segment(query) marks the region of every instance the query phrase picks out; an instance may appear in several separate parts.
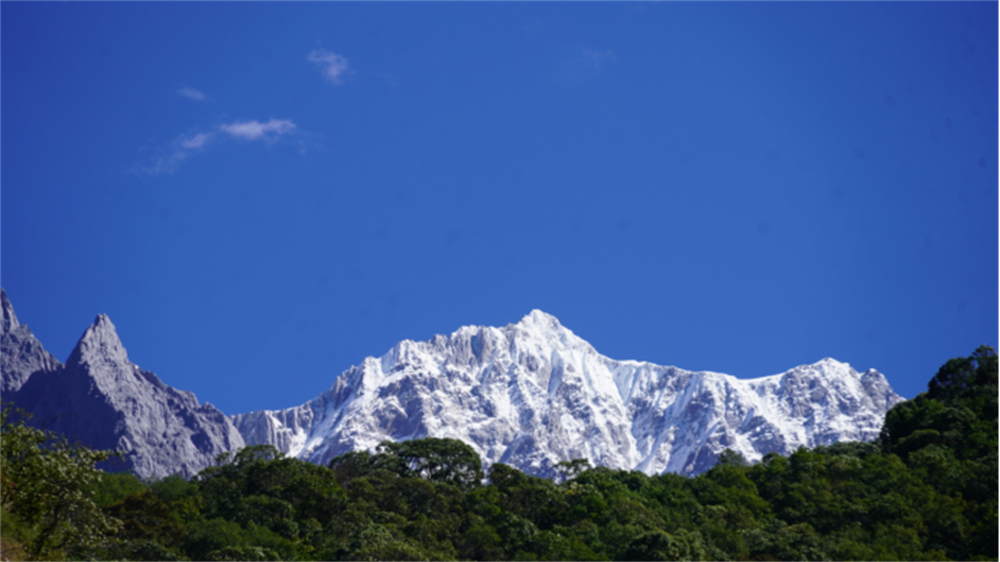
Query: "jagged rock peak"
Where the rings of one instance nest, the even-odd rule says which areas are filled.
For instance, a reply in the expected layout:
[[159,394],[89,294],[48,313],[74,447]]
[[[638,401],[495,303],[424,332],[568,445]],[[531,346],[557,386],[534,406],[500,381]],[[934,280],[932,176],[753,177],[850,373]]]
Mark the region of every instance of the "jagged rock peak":
[[0,301],[2,301],[3,325],[2,324],[3,333],[8,333],[19,327],[19,323],[13,308],[4,289],[0,287]]
[[61,368],[62,364],[46,351],[42,345],[33,335],[27,325],[20,324],[5,290],[0,287],[0,301],[2,301],[3,318],[2,333],[0,337],[0,389],[5,400],[12,400],[15,394],[28,380],[33,374],[40,373],[45,374]]
[[72,365],[87,363],[94,365],[105,364],[123,364],[128,362],[127,352],[123,346],[114,325],[106,314],[100,314],[95,319],[91,326],[87,328],[71,354],[67,364]]

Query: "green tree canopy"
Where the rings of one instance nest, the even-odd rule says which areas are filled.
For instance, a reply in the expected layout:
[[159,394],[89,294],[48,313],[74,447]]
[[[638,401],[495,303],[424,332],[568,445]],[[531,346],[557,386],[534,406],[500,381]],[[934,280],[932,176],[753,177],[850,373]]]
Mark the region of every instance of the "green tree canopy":
[[376,470],[387,470],[403,477],[415,477],[455,485],[462,489],[469,490],[479,486],[484,477],[481,460],[475,450],[465,443],[457,439],[428,437],[420,439],[398,442],[385,441],[379,444],[374,455],[367,452],[350,452],[332,459],[329,464],[341,482],[370,474]]
[[71,556],[84,556],[121,528],[121,522],[100,510],[94,501],[92,488],[100,473],[94,465],[111,457],[116,453],[75,446],[49,432],[27,425],[24,416],[16,416],[12,406],[5,405],[0,413],[0,459],[3,477],[0,481],[0,502],[3,508],[2,531],[8,541],[12,538],[22,544],[26,553],[33,559],[64,558]]

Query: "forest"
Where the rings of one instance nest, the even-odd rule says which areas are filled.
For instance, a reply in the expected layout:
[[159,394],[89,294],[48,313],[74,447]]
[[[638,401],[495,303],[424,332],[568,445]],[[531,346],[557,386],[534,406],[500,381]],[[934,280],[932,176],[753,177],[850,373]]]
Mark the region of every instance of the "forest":
[[146,482],[129,473],[105,472],[94,468],[117,453],[85,449],[31,425],[13,405],[3,405],[0,479],[0,545],[4,560],[865,560],[998,560],[998,465],[997,354],[984,345],[969,356],[948,360],[930,380],[926,392],[891,409],[876,443],[849,442],[798,450],[787,457],[772,452],[755,464],[727,450],[712,469],[696,477],[613,470],[570,459],[560,464],[560,479],[535,478],[503,464],[493,464],[485,474],[478,454],[459,440],[429,438],[381,445],[376,451],[347,453],[322,466],[291,458],[268,446],[252,446],[225,456],[190,480],[175,476]]

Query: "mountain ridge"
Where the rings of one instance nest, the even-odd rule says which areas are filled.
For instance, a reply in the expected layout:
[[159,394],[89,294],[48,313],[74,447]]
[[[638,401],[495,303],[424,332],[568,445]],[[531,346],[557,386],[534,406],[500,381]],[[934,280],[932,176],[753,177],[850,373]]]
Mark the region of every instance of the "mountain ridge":
[[346,451],[374,449],[382,440],[404,440],[430,436],[458,438],[470,444],[487,465],[502,462],[531,474],[554,477],[558,461],[585,458],[595,465],[657,473],[697,474],[711,467],[723,449],[732,448],[752,461],[771,451],[787,454],[799,446],[815,446],[841,440],[870,440],[877,437],[886,411],[901,400],[878,370],[859,371],[830,357],[768,377],[745,379],[709,371],[693,371],[641,361],[609,359],[550,315],[536,308],[517,322],[502,327],[466,326],[426,341],[401,340],[380,357],[369,357],[338,375],[329,389],[299,406],[227,416],[190,392],[176,389],[131,362],[110,318],[102,314],[86,329],[64,365],[53,357],[18,319],[3,288],[2,362],[4,399],[32,413],[49,428],[92,448],[123,450],[126,460],[109,469],[129,469],[146,478],[178,472],[189,477],[213,463],[217,454],[256,444],[270,444],[291,456],[323,464]]
[[176,473],[189,477],[212,464],[217,454],[244,447],[243,438],[224,414],[209,403],[199,403],[195,394],[166,385],[152,372],[143,370],[131,362],[108,315],[100,314],[85,331],[64,365],[53,358],[24,325],[19,324],[5,291],[0,288],[4,317],[2,343],[4,400],[30,413],[34,423],[90,448],[122,451],[124,459],[107,461],[101,466],[109,471],[130,470],[142,477],[161,477]]
[[[651,473],[669,471],[693,475],[709,468],[724,448],[733,448],[752,461],[773,450],[788,454],[798,446],[812,446],[840,440],[870,440],[877,437],[885,411],[901,399],[874,368],[860,374],[847,364],[828,358],[781,373],[751,380],[708,371],[696,372],[635,360],[617,361],[599,354],[593,346],[560,324],[557,318],[536,309],[517,322],[504,327],[462,326],[449,336],[437,335],[425,342],[402,340],[379,358],[370,357],[339,375],[327,391],[299,406],[234,415],[231,419],[248,444],[270,444],[291,455],[322,464],[349,450],[372,449],[383,439],[398,440],[429,436],[458,438],[470,443],[487,463],[503,462],[530,473],[553,476],[557,462],[582,457],[596,464]],[[440,389],[446,383],[452,387],[446,400]]]

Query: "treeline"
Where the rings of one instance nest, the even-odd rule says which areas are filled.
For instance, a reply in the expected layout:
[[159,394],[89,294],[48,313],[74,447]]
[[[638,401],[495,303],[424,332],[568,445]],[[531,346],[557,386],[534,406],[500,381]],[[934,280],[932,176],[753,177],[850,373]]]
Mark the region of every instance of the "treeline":
[[93,468],[110,454],[74,447],[24,423],[4,408],[2,440],[2,554],[5,559],[223,560],[992,560],[998,559],[997,355],[984,345],[969,357],[949,360],[931,380],[927,391],[889,411],[878,443],[843,443],[798,451],[787,457],[772,453],[753,465],[728,450],[713,469],[695,478],[595,468],[580,459],[562,463],[559,482],[527,475],[504,464],[494,464],[485,476],[476,452],[460,441],[432,438],[381,445],[375,453],[348,453],[322,467],[284,456],[269,446],[254,446],[221,458],[189,482],[176,476],[145,483],[129,473],[109,474]]

